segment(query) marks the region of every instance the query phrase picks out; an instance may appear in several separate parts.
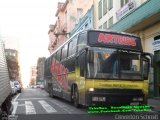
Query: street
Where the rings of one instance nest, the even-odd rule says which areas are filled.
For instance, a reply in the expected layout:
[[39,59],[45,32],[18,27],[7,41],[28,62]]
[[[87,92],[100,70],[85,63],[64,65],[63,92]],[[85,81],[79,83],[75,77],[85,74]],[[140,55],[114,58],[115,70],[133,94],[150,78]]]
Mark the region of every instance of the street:
[[93,119],[92,116],[88,116],[86,108],[82,108],[80,109],[76,108],[70,103],[62,99],[58,98],[51,98],[45,90],[36,88],[27,88],[22,91],[22,93],[18,94],[13,98],[12,103],[14,108],[13,109],[12,114],[10,117],[11,120],[29,120],[27,119],[36,120],[41,120],[48,119],[46,120],[55,119],[67,119],[65,118],[72,119],[88,119],[88,117],[92,117],[90,118]]
[[81,110],[76,108],[69,103],[65,101],[57,99],[50,98],[48,94],[48,93],[41,89],[36,89],[30,88],[32,89],[24,89],[22,93],[17,95],[13,100],[14,109],[12,113],[13,114],[24,114],[28,115],[39,114],[82,114],[85,112]]
[[[96,119],[105,120],[114,120],[116,119],[118,115],[122,115],[119,113],[115,114],[109,113],[111,114],[101,114],[97,115],[91,114],[93,115],[87,114],[87,108],[75,108],[71,103],[59,98],[51,98],[45,90],[37,88],[28,88],[21,91],[23,92],[18,94],[13,98],[12,102],[14,109],[13,107],[12,115],[10,115],[9,120],[52,120],[76,120],[98,120]],[[154,112],[151,113],[154,114]]]

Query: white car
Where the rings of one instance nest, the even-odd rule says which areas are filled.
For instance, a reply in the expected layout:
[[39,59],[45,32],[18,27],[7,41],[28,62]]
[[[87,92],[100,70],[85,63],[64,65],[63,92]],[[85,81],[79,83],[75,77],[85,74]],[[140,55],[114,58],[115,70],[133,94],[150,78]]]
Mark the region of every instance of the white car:
[[11,91],[12,96],[16,94],[17,94],[17,88],[15,86],[13,81],[10,81]]
[[21,93],[21,87],[20,83],[16,80],[14,81],[14,85],[17,89],[17,92]]

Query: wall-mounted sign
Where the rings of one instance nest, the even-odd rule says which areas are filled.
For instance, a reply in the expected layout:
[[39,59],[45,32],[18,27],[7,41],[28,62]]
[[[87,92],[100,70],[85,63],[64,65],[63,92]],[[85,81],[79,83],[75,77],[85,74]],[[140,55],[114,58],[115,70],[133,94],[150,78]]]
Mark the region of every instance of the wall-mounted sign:
[[153,47],[153,51],[156,51],[160,50],[160,39],[156,40],[152,43]]
[[132,0],[130,1],[119,10],[116,12],[117,19],[119,20],[120,19],[127,14],[136,8],[136,4],[135,4],[134,0]]

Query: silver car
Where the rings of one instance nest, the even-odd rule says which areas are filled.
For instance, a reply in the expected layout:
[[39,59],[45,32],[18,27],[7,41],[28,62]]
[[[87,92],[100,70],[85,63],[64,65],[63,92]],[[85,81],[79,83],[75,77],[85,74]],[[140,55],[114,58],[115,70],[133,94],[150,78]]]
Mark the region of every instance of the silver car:
[[21,93],[21,87],[20,83],[16,80],[14,81],[14,85],[17,89],[17,92]]
[[15,86],[13,81],[10,81],[11,91],[12,96],[16,94],[17,94],[17,88]]

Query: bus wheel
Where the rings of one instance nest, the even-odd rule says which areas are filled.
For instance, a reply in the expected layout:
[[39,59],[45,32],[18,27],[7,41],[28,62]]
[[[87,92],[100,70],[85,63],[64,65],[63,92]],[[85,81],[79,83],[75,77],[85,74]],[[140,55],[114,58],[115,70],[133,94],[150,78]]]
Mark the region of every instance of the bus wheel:
[[51,86],[50,85],[49,92],[49,96],[52,97],[53,95],[53,91]]
[[73,97],[74,106],[78,108],[79,106],[80,108],[79,101],[79,94],[77,86],[74,90]]

